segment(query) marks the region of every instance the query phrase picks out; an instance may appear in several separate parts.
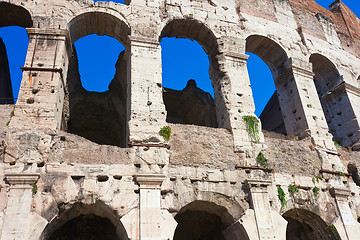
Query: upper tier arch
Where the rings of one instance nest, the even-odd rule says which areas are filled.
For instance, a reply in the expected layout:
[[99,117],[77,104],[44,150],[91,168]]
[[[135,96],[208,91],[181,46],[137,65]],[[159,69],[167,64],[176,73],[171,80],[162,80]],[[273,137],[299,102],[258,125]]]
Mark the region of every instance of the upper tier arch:
[[130,27],[126,19],[118,12],[110,9],[106,9],[101,7],[95,7],[90,8],[86,8],[79,11],[74,18],[72,18],[68,24],[68,29],[70,33],[70,36],[72,43],[85,36],[92,34],[96,34],[101,36],[106,35],[112,37],[116,39],[125,46],[127,44],[130,33]]
[[0,2],[0,27],[11,26],[17,26],[24,27],[28,28],[33,26],[33,21],[30,12],[24,8],[13,4],[4,2]]

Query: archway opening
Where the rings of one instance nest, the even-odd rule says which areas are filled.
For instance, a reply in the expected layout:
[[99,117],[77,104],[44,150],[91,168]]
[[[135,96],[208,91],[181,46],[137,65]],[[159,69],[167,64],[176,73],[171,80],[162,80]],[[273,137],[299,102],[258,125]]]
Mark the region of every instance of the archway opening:
[[211,81],[208,74],[209,63],[206,54],[200,45],[195,41],[191,41],[187,39],[163,38],[161,42],[162,52],[163,80],[163,98],[167,113],[166,121],[171,123],[192,124],[202,126],[217,127],[214,97],[214,90],[211,85]]
[[117,235],[115,226],[111,223],[109,219],[100,217],[92,214],[88,215],[81,215],[69,221],[65,224],[59,229],[53,233],[49,239],[50,240],[95,240],[108,239],[117,240],[121,240]]
[[211,72],[217,65],[215,57],[217,53],[217,44],[216,39],[212,32],[203,24],[193,19],[178,19],[170,22],[163,29],[160,37],[162,49],[163,67],[163,98],[167,113],[167,122],[175,123],[188,124],[211,127],[219,127],[217,113],[219,93],[213,87],[208,72]]
[[14,104],[18,95],[19,90],[22,77],[22,71],[19,67],[24,66],[29,40],[25,27],[32,27],[33,24],[30,13],[24,8],[10,3],[0,2],[0,104]]
[[317,240],[327,239],[332,240],[340,239],[335,227],[333,225],[329,226],[317,215],[309,211],[300,209],[292,209],[283,214],[283,216],[288,222],[286,233],[286,240],[306,240],[310,239]]
[[[342,77],[339,73],[335,65],[327,58],[319,54],[311,54],[309,61],[312,63],[314,75],[314,80],[316,88],[327,122],[330,133],[333,135],[333,139],[341,145],[346,146],[351,144],[353,136],[352,135],[351,129],[359,129],[353,124],[357,124],[352,120],[352,114],[346,106],[350,106],[349,99],[347,98]],[[349,130],[351,131],[344,131],[344,126]]]
[[[286,69],[285,65],[288,59],[286,52],[276,43],[269,38],[257,35],[251,35],[246,40],[246,51],[250,56],[248,63],[249,74],[256,105],[257,114],[260,118],[263,130],[284,134],[288,134],[289,128],[285,126],[292,126],[287,122],[295,121],[294,116],[289,116],[284,122],[285,111],[282,110],[287,108],[291,105],[296,105],[289,100],[289,89],[288,79],[281,78],[282,73],[284,73]],[[259,111],[260,107],[259,100],[265,101],[269,99],[261,113]],[[264,71],[259,72],[259,64]],[[291,128],[290,134],[295,132]],[[272,77],[273,81],[270,80]]]
[[[72,56],[69,61],[69,69],[67,78],[69,94],[68,106],[64,106],[64,127],[68,132],[76,134],[96,143],[106,145],[111,145],[123,147],[127,147],[127,123],[128,119],[127,104],[127,88],[128,76],[127,72],[128,58],[127,52],[124,46],[130,33],[129,28],[125,22],[111,14],[99,12],[82,13],[70,22],[69,26],[72,42],[75,42]],[[103,58],[99,59],[99,54]]]
[[48,224],[40,237],[40,240],[100,240],[105,239],[124,240],[128,240],[128,236],[124,227],[119,219],[119,216],[116,216],[110,207],[101,202],[97,202],[94,204],[87,205],[80,203],[76,203],[68,210],[64,211],[56,218],[55,218]]
[[[234,221],[233,217],[229,213],[226,208],[210,202],[204,201],[194,201],[181,209],[175,217],[175,219],[178,223],[174,236],[173,240],[220,240],[233,239],[231,236],[223,234],[224,230],[226,230]],[[239,231],[243,235],[239,237],[238,234],[236,239],[249,239],[245,231]]]

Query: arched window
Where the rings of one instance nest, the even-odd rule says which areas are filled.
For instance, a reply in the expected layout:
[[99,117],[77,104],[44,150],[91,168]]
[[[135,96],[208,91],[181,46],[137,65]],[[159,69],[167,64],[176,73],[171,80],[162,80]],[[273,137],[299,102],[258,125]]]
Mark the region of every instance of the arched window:
[[[265,63],[269,68],[275,83],[275,88],[272,83],[265,83],[268,89],[276,89],[276,92],[266,93],[271,96],[269,101],[260,116],[260,119],[264,130],[273,131],[283,134],[288,134],[295,135],[299,134],[294,127],[294,122],[296,122],[297,117],[295,112],[288,113],[287,111],[282,111],[285,109],[296,109],[296,104],[290,95],[292,90],[292,85],[287,83],[292,80],[291,76],[284,79],[281,75],[287,69],[284,65],[288,58],[286,52],[276,43],[272,40],[266,37],[257,35],[251,35],[246,40],[246,52],[250,53],[250,58],[248,64],[252,64],[252,59],[256,59],[256,64],[261,64]],[[269,81],[267,80],[271,77],[268,72],[262,73],[261,77],[266,79],[261,79],[261,82]],[[249,70],[251,85],[260,84],[254,82],[254,77],[251,71],[251,65]],[[256,96],[262,94],[258,92],[253,90],[255,98]],[[260,90],[264,90],[264,85],[260,83],[261,85]],[[260,58],[261,60],[257,59],[254,55]],[[265,98],[269,99],[268,96]]]
[[[122,147],[126,147],[127,140],[127,56],[124,45],[127,41],[130,30],[124,19],[119,16],[117,17],[112,14],[100,12],[88,12],[75,17],[69,24],[69,28],[72,42],[76,44],[73,50],[73,54],[69,62],[69,69],[67,78],[69,95],[68,107],[63,108],[68,111],[63,114],[68,117],[64,119],[64,127],[71,133],[79,135],[99,144],[113,145]],[[101,53],[105,53],[103,48],[108,50],[107,60],[98,59],[94,52]],[[107,71],[108,67],[113,71]],[[105,61],[111,59],[110,63]],[[90,57],[85,55],[90,53]],[[93,66],[89,65],[92,61]],[[86,75],[86,72],[91,74]]]
[[[218,119],[216,111],[219,94],[211,85],[207,69],[211,72],[217,66],[215,57],[217,53],[217,44],[216,39],[212,32],[202,23],[196,20],[190,19],[176,19],[168,23],[163,29],[160,37],[163,50],[163,83],[164,87],[163,98],[167,112],[167,122],[175,123],[190,124],[212,127],[218,127]],[[177,58],[178,64],[168,61],[174,51],[178,51]],[[170,71],[170,64],[177,68]],[[176,72],[182,72],[181,76],[177,76]],[[186,40],[173,38],[187,38]],[[189,40],[197,40],[193,43]],[[207,54],[209,60],[205,59]],[[195,56],[199,56],[198,61]],[[181,68],[186,65],[185,69]],[[174,76],[169,75],[170,72]],[[179,79],[181,83],[179,86]],[[188,64],[183,62],[189,62]]]
[[25,59],[29,41],[25,27],[32,27],[33,23],[29,12],[25,9],[19,6],[1,1],[0,6],[0,104],[13,104],[17,97],[22,77],[22,72],[20,67],[24,66]]

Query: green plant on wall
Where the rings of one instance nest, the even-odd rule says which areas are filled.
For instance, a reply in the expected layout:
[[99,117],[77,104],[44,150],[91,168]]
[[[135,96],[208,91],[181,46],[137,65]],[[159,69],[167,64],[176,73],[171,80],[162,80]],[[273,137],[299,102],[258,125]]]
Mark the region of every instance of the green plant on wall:
[[282,188],[281,186],[277,186],[278,197],[281,203],[282,208],[286,207],[287,205],[286,197],[285,193]]
[[345,172],[337,171],[336,171],[337,174],[343,177],[345,177],[347,176],[343,173]]
[[165,126],[161,128],[159,132],[159,135],[164,137],[164,138],[167,142],[170,141],[171,133],[171,128],[169,126]]
[[295,193],[296,193],[300,190],[294,185],[292,185],[288,187],[288,191],[290,196],[293,197],[294,197]]
[[318,184],[321,179],[322,182],[323,178],[323,177],[319,175],[316,176],[312,178],[312,181],[315,185],[316,181]]
[[32,194],[35,195],[36,194],[38,189],[37,184],[33,184],[32,189]]
[[328,227],[333,236],[336,240],[340,240],[341,239],[339,234],[335,226],[333,224]]
[[263,153],[261,152],[260,151],[256,158],[258,165],[265,168],[269,168],[268,162],[267,161]]
[[254,116],[243,116],[242,118],[245,123],[246,127],[246,129],[250,137],[254,142],[258,142],[260,141],[259,132],[259,126],[258,119]]
[[319,193],[320,191],[320,189],[319,188],[315,186],[313,189],[313,192],[316,197]]

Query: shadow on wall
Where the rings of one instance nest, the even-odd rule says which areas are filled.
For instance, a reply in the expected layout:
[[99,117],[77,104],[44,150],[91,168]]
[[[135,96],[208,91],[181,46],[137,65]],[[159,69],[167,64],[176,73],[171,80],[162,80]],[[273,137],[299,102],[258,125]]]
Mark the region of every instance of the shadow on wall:
[[126,147],[126,131],[127,127],[126,110],[126,70],[127,64],[124,58],[124,51],[120,54],[116,64],[116,73],[112,81],[109,86],[109,90],[102,93],[87,91],[82,87],[78,67],[78,61],[76,51],[74,46],[74,51],[69,63],[68,77],[67,77],[69,93],[68,98],[68,106],[64,107],[65,111],[65,116],[64,129],[71,133],[76,134],[96,143],[106,145],[110,145]]

